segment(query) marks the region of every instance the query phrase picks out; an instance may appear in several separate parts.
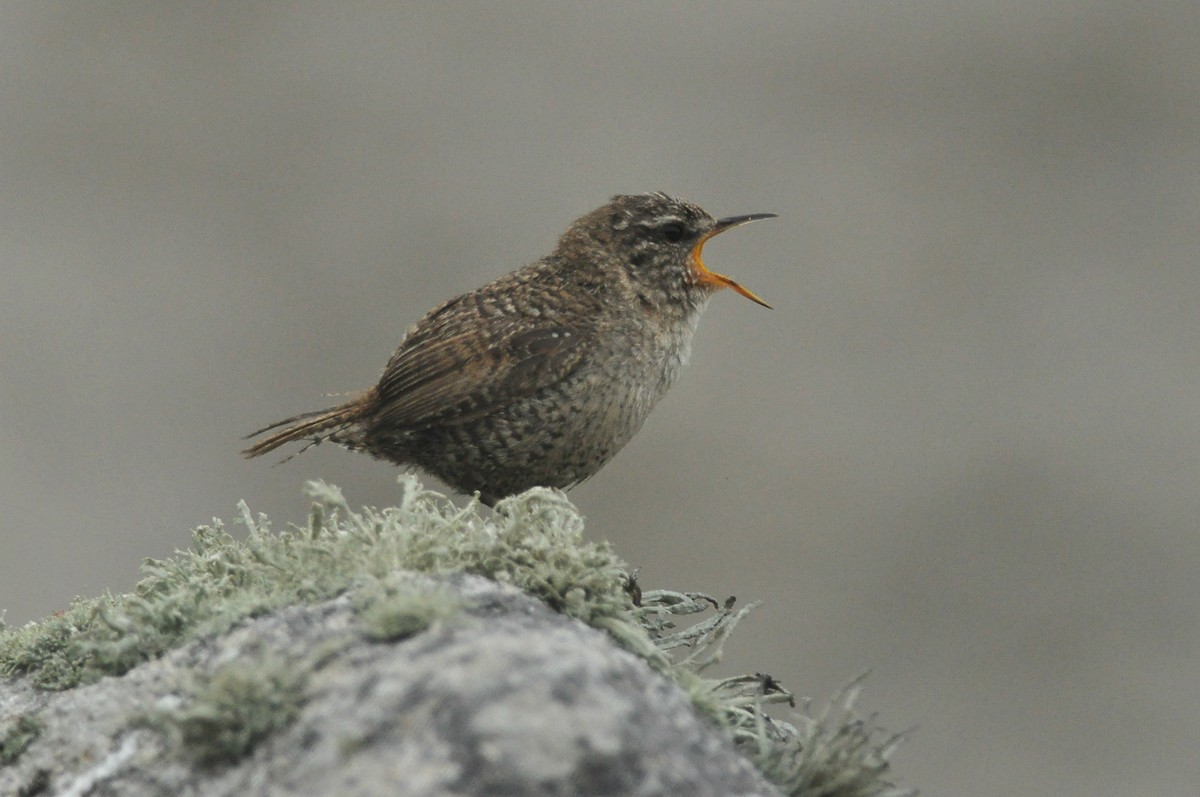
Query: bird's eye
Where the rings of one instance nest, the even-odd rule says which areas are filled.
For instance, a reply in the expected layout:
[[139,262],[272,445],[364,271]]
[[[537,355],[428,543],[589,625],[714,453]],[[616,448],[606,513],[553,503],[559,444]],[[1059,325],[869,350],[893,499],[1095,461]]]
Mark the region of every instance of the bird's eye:
[[664,238],[668,241],[674,243],[682,241],[686,235],[686,231],[683,225],[677,222],[671,222],[662,226],[661,231]]

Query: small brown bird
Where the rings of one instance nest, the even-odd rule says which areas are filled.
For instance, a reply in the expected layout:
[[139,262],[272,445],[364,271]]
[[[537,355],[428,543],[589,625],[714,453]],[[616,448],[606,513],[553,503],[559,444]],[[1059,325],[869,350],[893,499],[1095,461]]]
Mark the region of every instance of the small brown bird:
[[404,466],[417,466],[465,493],[478,492],[486,505],[537,485],[568,489],[593,475],[631,439],[687,361],[699,316],[712,294],[726,286],[765,307],[770,306],[731,279],[706,269],[700,251],[710,237],[745,223],[775,216],[763,213],[716,219],[695,205],[661,193],[619,196],[571,224],[551,255],[433,309],[411,328],[389,361],[378,384],[341,406],[294,416],[253,433],[249,438],[286,426],[242,453],[253,458],[293,441],[331,442]]

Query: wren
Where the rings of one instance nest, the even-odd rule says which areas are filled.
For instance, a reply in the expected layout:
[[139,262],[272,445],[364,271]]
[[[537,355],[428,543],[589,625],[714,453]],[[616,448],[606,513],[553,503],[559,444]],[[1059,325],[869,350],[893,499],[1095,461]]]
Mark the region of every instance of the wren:
[[718,233],[775,214],[761,213],[716,219],[694,204],[660,193],[619,196],[571,224],[550,255],[436,307],[411,327],[375,385],[344,404],[284,419],[248,436],[252,438],[283,426],[242,453],[253,458],[293,441],[330,442],[400,465],[418,467],[465,493],[477,493],[486,505],[537,485],[568,489],[597,473],[636,433],[685,365],[700,314],[714,293],[728,287],[764,307],[770,306],[734,280],[708,270],[700,256],[704,243]]

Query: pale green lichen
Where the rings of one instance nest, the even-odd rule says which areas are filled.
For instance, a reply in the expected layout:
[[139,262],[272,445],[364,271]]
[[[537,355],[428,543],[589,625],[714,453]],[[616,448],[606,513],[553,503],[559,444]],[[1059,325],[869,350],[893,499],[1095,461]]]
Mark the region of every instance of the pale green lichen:
[[[835,797],[877,797],[902,794],[882,778],[899,738],[886,736],[853,715],[855,687],[814,718],[792,710],[788,722],[771,719],[763,707],[793,701],[768,675],[710,679],[699,673],[720,659],[722,648],[737,624],[756,604],[735,608],[698,593],[648,591],[635,606],[627,568],[607,544],[584,541],[582,517],[561,493],[539,488],[498,503],[492,518],[484,518],[474,502],[462,509],[407,476],[398,507],[352,510],[338,489],[319,481],[307,485],[314,502],[307,525],[273,534],[265,516],[254,517],[244,503],[239,506],[248,537],[238,541],[218,521],[194,531],[192,548],[166,560],[147,560],[143,578],[129,594],[77,601],[64,613],[24,628],[0,630],[0,674],[25,674],[43,688],[61,689],[128,669],[198,636],[225,631],[240,620],[289,605],[316,602],[350,590],[367,635],[391,642],[453,618],[460,605],[439,590],[419,590],[396,574],[467,572],[511,584],[535,596],[555,610],[607,631],[617,642],[678,683],[692,696],[697,708],[727,730],[742,750],[786,793]],[[262,736],[225,711],[238,701],[223,699],[259,687],[262,697],[289,684],[250,683],[244,673],[206,682],[191,704],[197,709],[181,728],[244,728],[225,734],[212,761],[244,752],[246,739]],[[709,610],[714,614],[682,630],[675,630],[676,619]]]
[[788,794],[810,797],[868,797],[914,795],[916,790],[895,788],[884,779],[892,755],[904,739],[904,734],[887,734],[858,716],[854,709],[860,686],[855,682],[846,688],[814,716],[808,710],[791,712],[796,724],[772,721],[759,711],[753,733],[742,747],[770,779],[784,787]]
[[300,714],[307,671],[304,667],[280,658],[266,656],[224,665],[211,674],[196,673],[186,685],[184,701],[178,708],[161,711],[147,718],[148,723],[164,730],[173,737],[184,754],[202,766],[216,766],[235,762],[253,750],[255,746],[272,734],[288,726]]
[[[807,797],[901,797],[915,795],[915,790],[897,788],[884,778],[892,755],[904,738],[903,734],[889,735],[856,715],[853,709],[859,693],[859,680],[852,683],[815,715],[809,710],[796,711],[794,696],[769,675],[759,673],[720,679],[705,678],[700,672],[720,661],[724,646],[739,621],[760,604],[756,602],[736,609],[733,598],[721,604],[707,594],[654,591],[645,593],[639,613],[644,628],[662,651],[687,651],[675,657],[667,673],[688,692],[699,710],[727,729],[741,751],[786,794]],[[674,618],[714,610],[713,615],[675,632]],[[773,719],[764,709],[768,704],[787,704],[788,721]]]
[[24,751],[39,737],[43,729],[42,723],[33,715],[24,713],[13,718],[7,727],[0,731],[0,766],[8,766],[16,762]]
[[285,606],[322,600],[354,588],[365,588],[402,570],[430,574],[468,572],[512,584],[536,596],[558,611],[594,624],[608,618],[616,624],[633,605],[621,586],[622,564],[607,544],[582,541],[582,519],[561,493],[537,489],[499,504],[492,520],[482,519],[474,503],[461,510],[439,494],[425,490],[410,476],[398,507],[352,511],[338,489],[319,481],[307,485],[315,502],[307,526],[273,534],[265,516],[254,517],[243,502],[240,521],[249,530],[246,540],[238,540],[218,521],[194,531],[192,548],[167,559],[145,561],[142,578],[130,594],[76,600],[66,612],[23,628],[0,632],[0,675],[26,674],[41,688],[64,689],[108,675],[117,675],[190,639],[227,630],[236,622]]
[[376,641],[395,642],[417,634],[440,622],[448,622],[460,613],[463,604],[453,593],[438,587],[415,583],[411,575],[401,573],[380,579],[354,592],[354,608],[363,622],[365,634]]

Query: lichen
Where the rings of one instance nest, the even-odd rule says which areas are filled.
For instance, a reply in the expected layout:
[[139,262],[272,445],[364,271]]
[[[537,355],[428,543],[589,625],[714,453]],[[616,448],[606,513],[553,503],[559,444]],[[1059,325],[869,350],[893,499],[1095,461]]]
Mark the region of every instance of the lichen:
[[39,737],[43,729],[42,724],[34,715],[23,713],[14,718],[9,726],[0,733],[0,766],[8,766],[16,762],[24,751]]
[[288,726],[298,715],[302,706],[307,671],[304,665],[271,656],[262,656],[225,665],[210,674],[194,673],[184,688],[185,696],[181,706],[161,710],[147,717],[146,722],[165,731],[174,738],[184,754],[202,766],[211,767],[235,762],[253,750],[255,746],[272,734]]
[[[601,629],[686,690],[699,710],[725,729],[735,742],[786,793],[825,797],[877,797],[906,794],[883,779],[899,737],[884,734],[853,713],[857,684],[816,715],[779,705],[795,701],[771,676],[758,674],[711,680],[701,673],[717,662],[732,631],[756,604],[739,607],[701,594],[633,589],[628,567],[607,544],[583,539],[583,518],[561,492],[538,488],[500,502],[488,519],[474,501],[461,508],[407,476],[396,507],[351,509],[339,489],[320,481],[306,486],[314,502],[306,525],[275,533],[264,515],[253,516],[243,501],[238,508],[248,536],[239,541],[218,521],[195,530],[191,548],[167,559],[145,561],[142,578],[131,593],[74,602],[66,612],[19,629],[0,629],[0,674],[24,674],[42,688],[63,689],[109,674],[116,675],[197,637],[224,632],[238,621],[290,605],[311,603],[351,591],[365,634],[381,641],[397,641],[438,622],[451,621],[461,605],[439,590],[422,591],[396,574],[471,573],[518,587],[562,613]],[[297,692],[295,683],[267,679],[257,666],[253,671],[229,670],[198,683],[188,704],[194,708],[171,721],[209,763],[241,755],[288,713],[288,701],[268,705],[271,728],[257,728],[237,708]],[[677,620],[709,611],[708,617],[678,630]],[[787,719],[774,719],[766,709],[773,704]],[[199,740],[207,734],[217,736],[210,749]]]
[[383,642],[396,642],[422,632],[437,623],[452,621],[463,609],[463,602],[448,590],[415,583],[412,578],[398,574],[393,578],[378,579],[354,593],[354,607],[364,626],[364,633],[372,639]]
[[314,503],[307,526],[273,534],[266,516],[254,517],[243,501],[239,520],[249,531],[245,540],[236,539],[219,520],[194,530],[191,548],[167,559],[144,561],[142,578],[131,593],[94,599],[77,599],[66,612],[19,629],[0,631],[0,675],[26,675],[41,688],[64,689],[125,671],[197,637],[225,631],[235,623],[285,606],[319,601],[355,588],[369,588],[401,570],[430,574],[467,572],[511,584],[536,596],[561,613],[598,625],[605,617],[616,622],[633,606],[620,584],[623,565],[607,544],[582,541],[582,518],[560,492],[537,489],[499,503],[492,519],[482,518],[475,503],[461,509],[407,477],[399,507],[351,509],[338,489],[319,481],[307,484]]

